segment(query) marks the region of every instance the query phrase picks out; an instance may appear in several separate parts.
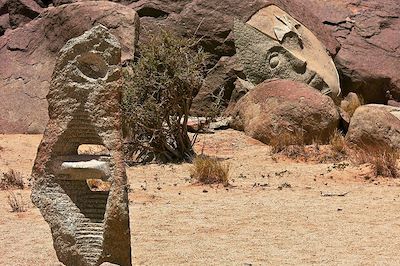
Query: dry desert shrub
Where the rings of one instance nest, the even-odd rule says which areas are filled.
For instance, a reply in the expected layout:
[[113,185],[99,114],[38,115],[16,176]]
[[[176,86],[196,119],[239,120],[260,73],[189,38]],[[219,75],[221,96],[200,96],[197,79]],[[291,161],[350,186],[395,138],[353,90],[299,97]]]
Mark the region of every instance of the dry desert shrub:
[[191,107],[193,98],[198,92],[202,85],[205,71],[205,64],[206,56],[202,49],[196,49],[198,41],[191,39],[185,39],[168,32],[162,32],[140,48],[140,55],[137,61],[131,63],[125,70],[125,83],[122,100],[123,120],[123,129],[125,140],[125,154],[128,161],[148,162],[150,161],[169,162],[190,161],[194,154],[193,143],[188,135],[188,127],[189,111]]
[[400,177],[398,166],[398,161],[400,157],[400,153],[394,149],[386,148],[366,148],[364,149],[356,148],[351,151],[352,155],[352,161],[356,164],[360,165],[361,164],[370,164],[373,170],[373,174],[377,177],[378,176],[396,178]]
[[19,193],[15,193],[11,191],[11,192],[8,193],[7,197],[8,203],[11,208],[12,212],[26,212],[27,210],[27,205],[24,201],[21,194]]
[[24,188],[24,184],[23,177],[21,173],[16,171],[12,169],[10,169],[7,173],[3,173],[3,177],[0,180],[0,190],[15,189],[22,189]]
[[198,181],[199,183],[206,184],[222,184],[225,186],[229,186],[229,173],[230,167],[228,163],[223,163],[218,159],[214,157],[210,157],[202,155],[196,157],[193,161],[193,165],[191,169],[191,177]]

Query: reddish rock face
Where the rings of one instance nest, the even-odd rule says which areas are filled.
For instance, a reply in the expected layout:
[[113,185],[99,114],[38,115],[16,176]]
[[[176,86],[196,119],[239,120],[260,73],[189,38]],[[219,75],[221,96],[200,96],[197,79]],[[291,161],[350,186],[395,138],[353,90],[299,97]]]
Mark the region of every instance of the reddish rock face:
[[327,141],[339,124],[339,115],[333,100],[329,97],[324,95],[317,90],[303,83],[286,80],[273,80],[264,82],[258,85],[238,101],[232,114],[233,118],[232,127],[239,130],[243,130],[246,134],[267,144],[286,136],[292,136],[295,141],[300,137],[306,143],[311,143],[314,139],[323,141]]
[[[151,34],[155,34],[162,27],[188,37],[194,36],[205,50],[212,54],[210,66],[214,64],[193,103],[192,113],[198,115],[207,115],[214,112],[213,105],[219,104],[218,108],[224,109],[229,101],[237,77],[244,78],[240,66],[235,57],[228,58],[236,54],[233,31],[234,19],[239,19],[245,22],[261,8],[273,4],[278,6],[300,21],[314,33],[328,49],[330,53],[334,55],[340,46],[330,32],[303,4],[290,0],[255,0],[251,1],[231,0],[222,1],[208,0],[193,1],[187,0],[170,1],[166,0],[141,0],[139,1],[120,1],[124,2],[134,2],[127,6],[136,10],[141,18],[141,24],[144,30],[140,34],[140,42],[145,43]],[[223,103],[214,103],[220,97]],[[226,91],[221,93],[222,87]]]
[[301,22],[315,33],[331,53],[335,55],[338,48],[338,44],[324,25],[318,22],[318,20],[303,4],[288,0],[255,0],[251,1],[233,0],[220,1],[212,0],[203,0],[199,1],[181,0],[174,1],[162,0],[141,0],[128,5],[136,10],[141,18],[141,24],[146,30],[140,36],[141,40],[146,41],[148,35],[158,31],[160,26],[172,29],[186,36],[194,36],[200,39],[200,44],[204,47],[206,51],[218,56],[230,56],[235,54],[234,41],[234,37],[232,33],[234,19],[240,19],[244,22],[248,20],[253,14],[263,7],[274,4],[286,11]]
[[38,16],[43,10],[43,8],[37,3],[33,0],[8,0],[6,5],[8,9],[9,15],[10,24],[12,28],[16,28],[17,27],[27,23]]
[[[92,266],[107,262],[115,263],[119,265],[131,265],[131,249],[127,181],[122,149],[123,145],[122,138],[120,105],[122,82],[120,61],[121,57],[121,47],[117,39],[103,25],[98,25],[76,38],[69,40],[61,50],[52,78],[48,97],[50,118],[38,151],[32,171],[33,184],[32,191],[32,201],[40,210],[44,218],[49,225],[52,233],[54,246],[58,259],[67,266]],[[79,145],[103,145],[105,152],[101,154],[83,154],[79,152]],[[106,182],[105,189],[99,191],[92,188],[89,183],[94,179],[98,182]]]
[[33,19],[37,17],[42,11],[44,11],[43,7],[37,1],[31,0],[0,0],[0,37],[4,34],[5,30],[9,28],[16,28],[25,24],[29,22]]
[[42,133],[48,118],[46,97],[58,52],[69,39],[78,36],[96,24],[102,24],[111,29],[112,33],[120,40],[122,48],[122,60],[132,58],[138,36],[138,17],[135,11],[121,5],[109,2],[82,2],[48,9],[38,18],[23,26],[8,32],[0,38],[0,102],[0,133]]
[[390,98],[387,92],[388,90],[396,100],[400,100],[400,77],[399,73],[400,65],[400,6],[398,0],[365,0],[361,1],[349,0],[322,1],[316,0],[305,0],[304,2],[313,9],[313,13],[319,17],[320,21],[333,29],[334,35],[341,44],[341,48],[336,57],[336,64],[342,75],[342,87],[345,96],[348,91],[360,92],[366,102],[379,103],[386,103]]

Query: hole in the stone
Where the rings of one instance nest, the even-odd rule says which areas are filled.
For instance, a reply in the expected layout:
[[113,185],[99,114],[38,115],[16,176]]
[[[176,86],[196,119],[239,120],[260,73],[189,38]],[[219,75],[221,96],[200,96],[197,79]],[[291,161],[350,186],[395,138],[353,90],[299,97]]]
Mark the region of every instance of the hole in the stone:
[[100,180],[102,179],[87,179],[86,182],[88,186],[91,191],[109,191],[111,187],[111,182]]
[[82,73],[88,77],[95,79],[102,78],[106,76],[108,69],[107,64],[100,54],[95,53],[91,52],[89,52],[82,55],[78,58],[78,67]]
[[83,144],[78,147],[78,155],[96,155],[105,156],[109,156],[110,154],[109,150],[103,145],[85,144]]
[[160,18],[164,18],[168,17],[169,13],[166,12],[162,10],[150,7],[144,7],[139,10],[137,10],[139,17],[147,17]]

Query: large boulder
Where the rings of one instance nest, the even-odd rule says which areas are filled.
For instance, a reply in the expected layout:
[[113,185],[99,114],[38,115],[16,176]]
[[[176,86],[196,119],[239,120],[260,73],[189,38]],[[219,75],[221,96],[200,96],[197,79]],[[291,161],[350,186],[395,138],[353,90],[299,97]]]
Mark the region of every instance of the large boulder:
[[301,0],[307,5],[313,8],[313,13],[319,17],[320,21],[330,27],[334,31],[334,35],[341,44],[341,48],[336,57],[335,61],[338,68],[342,75],[342,88],[345,95],[350,91],[354,91],[362,95],[364,99],[367,103],[386,103],[391,94],[395,99],[400,100],[400,77],[399,73],[400,65],[400,51],[399,47],[400,41],[400,6],[398,0],[365,0],[361,1],[347,0],[325,1],[317,0]]
[[339,115],[335,105],[332,99],[306,84],[287,80],[273,80],[266,81],[258,85],[238,101],[232,113],[233,122],[231,124],[232,127],[239,130],[244,130],[246,134],[267,144],[285,136],[291,136],[295,139],[301,138],[305,143],[310,143],[314,140],[327,141],[339,124]]
[[81,2],[47,9],[39,17],[27,24],[14,30],[10,30],[0,37],[0,102],[0,133],[42,133],[48,118],[46,96],[58,52],[68,40],[80,35],[94,25],[102,24],[110,29],[111,33],[119,38],[122,48],[122,60],[128,60],[133,58],[135,46],[138,36],[139,19],[135,11],[122,5],[110,2]]
[[365,148],[400,149],[400,108],[390,106],[375,104],[369,104],[357,108],[351,120],[348,132],[346,136],[346,140],[360,147]]

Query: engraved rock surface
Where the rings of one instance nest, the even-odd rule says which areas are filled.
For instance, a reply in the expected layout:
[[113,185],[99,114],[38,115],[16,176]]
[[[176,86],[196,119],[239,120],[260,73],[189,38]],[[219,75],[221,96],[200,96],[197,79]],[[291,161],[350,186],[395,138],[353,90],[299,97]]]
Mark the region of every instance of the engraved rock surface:
[[[50,226],[55,250],[60,261],[68,266],[79,266],[100,265],[103,261],[123,265],[131,265],[131,253],[127,183],[122,150],[121,116],[119,106],[121,94],[121,47],[117,38],[110,33],[106,27],[98,25],[76,38],[69,40],[61,50],[52,77],[49,93],[47,97],[49,105],[49,121],[39,148],[32,172],[34,182],[32,190],[32,200]],[[103,145],[109,152],[108,156],[78,154],[78,147],[84,144]],[[96,178],[101,170],[102,178],[111,184],[109,191],[92,191],[86,179]]]
[[234,29],[235,35],[235,44],[239,60],[243,65],[247,79],[256,85],[268,79],[278,78],[279,79],[288,79],[305,83],[321,91],[338,102],[338,98],[341,92],[340,87],[339,76],[333,61],[327,52],[324,46],[313,33],[302,24],[277,6],[271,5],[260,10],[255,14],[245,23],[239,21],[235,21]]
[[332,99],[306,84],[289,80],[274,80],[270,81],[266,81],[258,85],[238,101],[231,115],[233,119],[231,125],[234,129],[243,130],[246,134],[267,144],[285,136],[293,136],[295,139],[300,134],[305,143],[310,143],[317,138],[322,141],[327,141],[339,124],[339,115],[335,105]]

